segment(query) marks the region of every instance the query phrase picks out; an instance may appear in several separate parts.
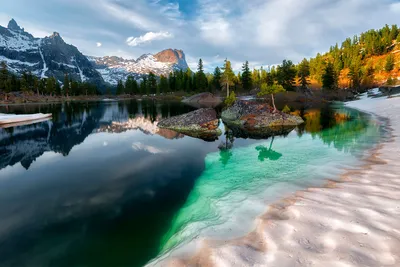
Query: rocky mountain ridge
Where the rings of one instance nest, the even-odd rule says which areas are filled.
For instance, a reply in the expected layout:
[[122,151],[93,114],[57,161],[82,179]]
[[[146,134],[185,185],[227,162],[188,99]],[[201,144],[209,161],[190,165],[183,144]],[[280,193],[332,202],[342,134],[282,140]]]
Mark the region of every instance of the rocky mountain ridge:
[[7,28],[0,26],[0,61],[4,61],[7,65],[9,70],[17,74],[21,74],[25,72],[29,72],[41,78],[45,78],[53,76],[62,83],[67,72],[72,79],[83,82],[89,82],[98,85],[104,84],[102,77],[92,66],[88,59],[74,46],[65,43],[59,33],[55,32],[50,36],[42,38],[35,38],[29,33],[25,32],[23,28],[19,27],[13,18],[9,23]]
[[181,70],[185,71],[189,68],[186,61],[185,56],[182,50],[170,49],[166,49],[154,55],[150,54],[145,54],[137,59],[126,59],[114,56],[96,57],[87,57],[92,62],[93,66],[102,76],[105,81],[116,86],[118,80],[126,80],[129,75],[131,75],[138,79],[143,75],[152,72],[157,75],[167,75],[175,70]]
[[92,57],[83,55],[75,46],[65,43],[59,33],[55,32],[51,35],[43,38],[36,38],[19,26],[13,18],[8,24],[7,28],[0,26],[0,62],[5,62],[11,72],[20,75],[25,72],[30,72],[40,78],[45,78],[54,76],[60,83],[63,83],[66,72],[73,80],[95,84],[101,89],[109,85],[116,85],[119,79],[125,81],[128,76],[131,75],[138,79],[152,71],[156,75],[166,75],[175,70],[187,70],[188,66],[185,59],[185,55],[182,50],[171,49],[167,49],[154,55],[150,54],[143,55],[137,59],[124,59],[116,56]]

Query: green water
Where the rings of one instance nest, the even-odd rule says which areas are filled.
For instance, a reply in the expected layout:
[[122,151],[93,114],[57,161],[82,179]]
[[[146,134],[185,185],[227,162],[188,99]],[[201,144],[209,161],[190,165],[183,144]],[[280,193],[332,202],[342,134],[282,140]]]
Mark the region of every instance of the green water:
[[362,156],[379,141],[384,131],[385,121],[354,110],[328,106],[312,111],[300,112],[307,122],[285,136],[278,136],[264,140],[244,139],[220,123],[224,134],[216,142],[208,142],[157,128],[157,122],[164,118],[189,112],[194,109],[177,102],[131,100],[110,103],[96,102],[69,103],[45,105],[22,105],[0,106],[0,113],[52,113],[52,120],[39,123],[0,130],[0,266],[142,266],[155,263],[161,258],[188,248],[205,238],[228,240],[246,234],[254,228],[255,218],[264,213],[270,203],[310,186],[322,186],[328,177],[335,179],[347,168],[353,168],[360,164]]
[[[354,110],[339,108],[338,112],[349,115],[351,120],[323,130],[313,129],[312,117],[308,120],[307,124],[285,137],[262,141],[256,144],[210,153],[205,157],[205,169],[195,184],[184,205],[172,220],[169,230],[163,238],[160,249],[161,255],[175,248],[202,238],[231,239],[243,235],[251,230],[256,216],[265,212],[268,203],[300,189],[315,185],[322,185],[327,178],[335,179],[346,169],[362,164],[360,160],[365,151],[377,143],[382,136],[382,125],[374,118]],[[318,128],[323,124],[336,124],[332,120],[333,116],[327,116],[328,120],[321,123],[321,115],[316,117]]]

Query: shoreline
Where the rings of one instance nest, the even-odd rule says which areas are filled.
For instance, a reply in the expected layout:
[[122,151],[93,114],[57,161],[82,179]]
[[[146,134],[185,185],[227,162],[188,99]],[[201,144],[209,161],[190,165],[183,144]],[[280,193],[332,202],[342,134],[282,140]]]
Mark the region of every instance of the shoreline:
[[[348,170],[336,180],[327,180],[325,186],[309,188],[269,205],[267,212],[259,216],[256,221],[255,230],[240,238],[229,240],[204,240],[195,253],[177,258],[162,257],[148,265],[165,266],[309,266],[393,266],[400,261],[400,229],[395,229],[400,222],[400,197],[400,167],[397,154],[400,150],[395,132],[400,132],[400,118],[395,116],[400,110],[400,99],[392,100],[395,106],[391,110],[386,99],[379,99],[366,110],[357,106],[358,101],[350,102],[347,106],[375,114],[381,117],[391,117],[386,127],[389,131],[389,135],[365,153],[361,160],[364,164],[356,169]],[[385,177],[385,182],[379,179]],[[392,149],[396,153],[390,153]]]
[[128,95],[123,95],[119,96],[113,95],[102,95],[96,96],[96,95],[63,97],[57,96],[43,96],[32,95],[28,96],[17,97],[10,101],[6,102],[2,97],[0,101],[0,106],[28,105],[35,104],[58,104],[68,102],[88,102],[111,101],[115,101],[138,100],[154,100],[177,101],[181,101],[182,97],[180,95],[158,96],[150,96]]

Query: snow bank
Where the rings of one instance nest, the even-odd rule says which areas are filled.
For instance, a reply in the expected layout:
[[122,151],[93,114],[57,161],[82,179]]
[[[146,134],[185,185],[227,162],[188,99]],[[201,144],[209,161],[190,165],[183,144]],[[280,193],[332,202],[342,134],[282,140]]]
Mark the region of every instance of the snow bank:
[[3,128],[11,127],[30,124],[42,121],[49,120],[52,116],[52,114],[44,114],[40,113],[34,114],[21,115],[9,114],[1,114],[0,112],[0,127]]

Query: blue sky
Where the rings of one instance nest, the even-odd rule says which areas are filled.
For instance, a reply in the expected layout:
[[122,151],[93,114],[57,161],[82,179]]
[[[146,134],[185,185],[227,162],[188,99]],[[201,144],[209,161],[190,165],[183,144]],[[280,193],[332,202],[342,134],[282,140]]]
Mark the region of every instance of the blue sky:
[[129,58],[136,58],[145,53],[155,53],[167,48],[181,49],[185,52],[189,65],[194,69],[200,56],[204,61],[208,70],[221,64],[226,57],[231,60],[235,69],[239,69],[245,60],[249,60],[251,66],[256,67],[280,63],[284,58],[297,62],[303,58],[313,56],[318,52],[327,51],[332,44],[371,28],[379,28],[387,24],[400,24],[400,2],[392,0],[219,0],[48,0],[15,0],[2,2],[0,13],[0,25],[6,26],[10,18],[15,18],[20,25],[37,37],[48,35],[55,31],[59,32],[65,41],[78,47],[84,54],[97,56],[114,55]]

